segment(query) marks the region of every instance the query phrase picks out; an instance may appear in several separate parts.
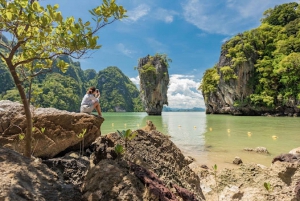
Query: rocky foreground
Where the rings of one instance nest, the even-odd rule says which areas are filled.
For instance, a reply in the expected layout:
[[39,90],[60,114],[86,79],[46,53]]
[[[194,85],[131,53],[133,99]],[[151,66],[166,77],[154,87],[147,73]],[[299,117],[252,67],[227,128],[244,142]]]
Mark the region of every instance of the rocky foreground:
[[195,172],[197,172],[201,180],[201,187],[206,199],[210,201],[218,200],[221,201],[293,201],[300,201],[300,155],[292,151],[288,154],[283,154],[274,158],[270,167],[268,167],[258,164],[241,164],[237,169],[225,169],[221,171],[210,169],[204,169],[194,165],[190,165]]
[[126,151],[123,156],[118,156],[114,150],[116,143],[124,144],[124,140],[114,132],[106,136],[100,137],[88,148],[88,152],[92,152],[90,156],[81,157],[75,153],[69,153],[61,158],[55,158],[43,160],[37,158],[34,160],[27,159],[12,150],[4,148],[0,148],[0,172],[1,176],[0,189],[0,200],[114,200],[205,200],[200,187],[200,182],[199,177],[187,166],[193,161],[184,157],[179,149],[164,135],[156,131],[145,132],[142,130],[137,130],[138,134],[133,140],[128,143]]
[[[289,153],[275,158],[271,167],[254,164],[242,164],[236,169],[226,169],[222,171],[210,169],[205,166],[201,166],[189,157],[185,157],[181,152],[167,136],[155,130],[155,126],[149,122],[147,126],[135,132],[135,138],[128,140],[116,133],[111,133],[100,137],[100,126],[104,119],[89,115],[72,113],[50,109],[35,109],[35,124],[46,128],[46,133],[35,132],[34,138],[36,147],[34,153],[35,157],[28,159],[22,156],[22,142],[18,141],[19,131],[16,127],[25,130],[24,123],[24,115],[21,110],[21,106],[16,103],[0,101],[0,195],[0,200],[16,201],[21,200],[48,201],[57,200],[65,201],[128,200],[194,201],[199,200],[218,201],[245,200],[258,201],[262,200],[295,201],[300,200],[300,153],[297,149]],[[85,136],[81,139],[77,136],[84,126],[88,128]],[[122,154],[115,149],[117,145],[122,145],[125,150]],[[78,149],[84,147],[83,152]]]

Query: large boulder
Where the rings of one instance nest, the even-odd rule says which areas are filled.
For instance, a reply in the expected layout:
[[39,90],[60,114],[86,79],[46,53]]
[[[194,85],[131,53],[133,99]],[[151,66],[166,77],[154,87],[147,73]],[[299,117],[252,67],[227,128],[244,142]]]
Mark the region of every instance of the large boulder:
[[[33,135],[33,155],[37,157],[46,158],[51,158],[64,151],[77,150],[83,145],[85,147],[89,146],[95,139],[101,135],[100,127],[104,119],[100,117],[95,117],[95,116],[82,113],[77,113],[59,110],[52,108],[37,108],[31,107],[34,128]],[[0,102],[0,146],[4,146],[15,150],[22,153],[25,141],[19,138],[20,134],[26,133],[26,120],[23,105],[19,103],[5,100]],[[86,130],[83,138],[80,138],[78,135]]]
[[81,194],[79,189],[74,187],[72,184],[65,184],[63,180],[61,180],[57,174],[51,170],[44,164],[41,163],[39,159],[33,160],[24,157],[18,153],[12,150],[0,147],[0,200],[11,201],[31,200],[34,201],[51,201],[55,200],[60,201],[81,201]]
[[272,163],[274,163],[278,161],[281,162],[295,163],[297,163],[295,162],[300,163],[300,156],[298,155],[293,154],[289,153],[287,154],[281,154],[273,158]]
[[[87,172],[87,177],[83,185],[83,189],[86,199],[95,200],[109,192],[113,194],[113,199],[120,200],[130,197],[134,199],[133,195],[135,192],[138,200],[142,199],[148,200],[144,197],[145,193],[157,198],[157,195],[151,191],[158,192],[153,189],[166,189],[159,193],[159,195],[169,194],[166,188],[176,191],[175,195],[182,198],[188,196],[193,200],[205,200],[201,190],[199,177],[190,169],[189,165],[192,161],[187,159],[175,145],[170,141],[169,137],[155,130],[146,132],[143,130],[137,130],[135,138],[125,143],[124,139],[120,137],[117,133],[111,133],[99,138],[92,144],[90,148],[93,152],[91,159],[93,162],[91,171]],[[156,185],[147,183],[149,177],[139,177],[135,170],[142,172],[147,175],[158,175],[156,176],[150,176],[160,187]],[[122,145],[126,151],[120,160],[114,149],[117,144]],[[106,181],[94,178],[108,178],[109,181],[115,181],[115,185],[109,187]],[[132,171],[141,180],[132,179]],[[173,194],[170,194],[169,200],[173,200]],[[124,191],[121,189],[130,189],[130,191]],[[130,164],[135,164],[134,167]],[[145,186],[150,187],[145,189]],[[154,187],[150,188],[151,185]]]
[[164,57],[160,55],[150,56],[149,55],[140,59],[138,65],[138,69],[140,80],[140,89],[141,93],[142,101],[145,107],[146,112],[150,115],[161,115],[162,110],[164,104],[168,105],[167,92],[169,82],[169,78],[167,62]]

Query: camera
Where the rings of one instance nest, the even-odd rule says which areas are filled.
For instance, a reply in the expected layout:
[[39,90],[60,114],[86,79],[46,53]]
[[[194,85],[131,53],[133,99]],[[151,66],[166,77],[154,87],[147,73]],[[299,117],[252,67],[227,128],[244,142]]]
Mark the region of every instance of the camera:
[[96,92],[99,93],[99,89],[96,89]]

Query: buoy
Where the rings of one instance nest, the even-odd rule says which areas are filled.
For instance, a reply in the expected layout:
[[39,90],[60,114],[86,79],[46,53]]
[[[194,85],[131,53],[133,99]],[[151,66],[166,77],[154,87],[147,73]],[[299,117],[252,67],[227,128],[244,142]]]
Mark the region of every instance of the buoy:
[[181,125],[178,125],[178,127],[181,127]]
[[195,125],[194,128],[197,128]]
[[137,127],[139,127],[139,124],[137,124]]
[[128,125],[124,124],[125,127]]
[[247,133],[248,137],[251,137],[252,134],[253,133],[249,132]]
[[112,128],[114,125],[114,123],[112,123]]
[[212,131],[212,128],[209,128],[210,131]]
[[227,132],[230,133],[230,129],[227,129]]
[[274,135],[272,136],[273,140],[276,140],[278,137]]

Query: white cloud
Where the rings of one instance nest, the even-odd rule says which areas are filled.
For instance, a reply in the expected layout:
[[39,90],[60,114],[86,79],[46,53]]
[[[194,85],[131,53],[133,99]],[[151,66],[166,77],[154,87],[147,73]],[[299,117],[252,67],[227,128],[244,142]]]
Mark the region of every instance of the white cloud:
[[202,95],[201,95],[200,91],[197,90],[201,82],[197,82],[193,80],[195,76],[190,76],[174,74],[170,76],[170,82],[168,90],[168,99],[169,107],[176,108],[186,108],[201,107],[205,107],[205,106]]
[[127,48],[126,47],[124,44],[120,43],[118,44],[117,45],[117,50],[123,54],[129,57],[132,57],[132,54],[135,52]]
[[139,86],[140,82],[140,80],[139,76],[138,76],[134,78],[130,78],[130,79],[135,85]]
[[155,15],[155,19],[164,21],[164,22],[168,23],[172,23],[174,19],[174,16],[177,15],[178,15],[178,13],[174,11],[170,10],[167,10],[162,8],[158,8],[155,12],[154,17]]
[[126,15],[129,17],[124,20],[124,21],[135,22],[137,21],[148,14],[150,11],[151,10],[149,6],[145,4],[142,4],[138,6],[132,10],[129,10]]
[[262,17],[263,12],[267,9],[286,2],[291,2],[291,0],[276,0],[276,2],[273,0],[254,1],[238,0],[229,0],[225,1],[213,0],[185,0],[182,5],[184,13],[183,14],[186,21],[196,26],[200,29],[206,31],[210,33],[215,33],[228,35],[232,35],[254,27],[258,26],[260,22],[259,21]]

